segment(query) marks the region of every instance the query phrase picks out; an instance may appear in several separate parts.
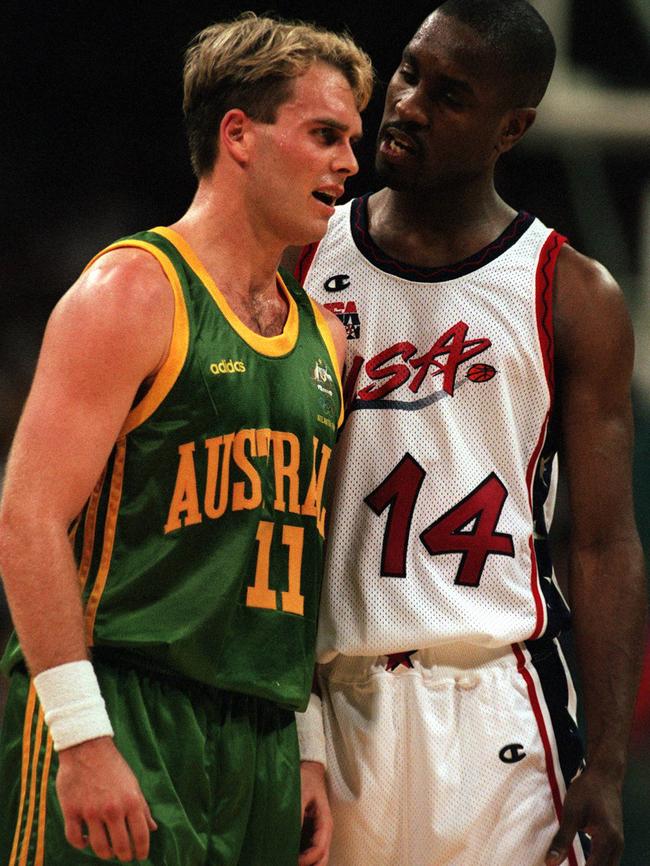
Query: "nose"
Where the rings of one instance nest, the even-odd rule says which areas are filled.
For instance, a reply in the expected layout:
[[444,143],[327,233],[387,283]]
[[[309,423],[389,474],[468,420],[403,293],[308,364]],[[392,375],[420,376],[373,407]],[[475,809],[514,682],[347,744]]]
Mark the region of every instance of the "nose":
[[357,159],[350,141],[342,143],[336,154],[333,166],[333,170],[342,175],[349,176],[358,173],[359,167]]
[[416,123],[421,126],[425,126],[427,122],[426,114],[422,106],[422,101],[417,87],[409,87],[401,90],[397,95],[395,101],[395,109],[400,119],[409,122]]

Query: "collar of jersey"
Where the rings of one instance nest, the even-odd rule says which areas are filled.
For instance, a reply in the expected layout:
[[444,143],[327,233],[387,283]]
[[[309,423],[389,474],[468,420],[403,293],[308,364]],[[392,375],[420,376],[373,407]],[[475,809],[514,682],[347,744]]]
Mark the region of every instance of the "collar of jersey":
[[272,357],[286,356],[294,347],[298,336],[298,326],[299,318],[297,304],[287,288],[279,273],[275,273],[279,289],[284,294],[289,310],[283,330],[280,334],[270,337],[260,335],[244,324],[236,315],[208,272],[186,240],[177,232],[167,227],[157,227],[151,230],[165,238],[175,247],[209,292],[224,317],[232,328],[252,349],[261,354]]
[[415,266],[399,261],[383,251],[370,236],[367,204],[371,193],[351,200],[350,219],[350,228],[355,245],[365,258],[382,271],[412,282],[440,283],[466,276],[486,265],[497,258],[518,241],[533,223],[535,218],[525,211],[520,211],[499,236],[487,246],[461,261],[442,267],[423,267]]

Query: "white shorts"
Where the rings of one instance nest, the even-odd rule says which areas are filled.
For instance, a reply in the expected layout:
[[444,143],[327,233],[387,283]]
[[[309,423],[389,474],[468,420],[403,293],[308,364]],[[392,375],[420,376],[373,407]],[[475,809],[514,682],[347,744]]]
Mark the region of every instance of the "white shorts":
[[[575,694],[558,642],[548,641],[532,655],[524,644],[493,650],[458,644],[396,656],[368,658],[339,656],[320,669],[328,754],[328,774],[335,826],[330,866],[541,866],[557,827],[566,788],[582,765],[582,752],[575,722]],[[585,864],[584,841],[577,837],[567,863],[574,866]]]

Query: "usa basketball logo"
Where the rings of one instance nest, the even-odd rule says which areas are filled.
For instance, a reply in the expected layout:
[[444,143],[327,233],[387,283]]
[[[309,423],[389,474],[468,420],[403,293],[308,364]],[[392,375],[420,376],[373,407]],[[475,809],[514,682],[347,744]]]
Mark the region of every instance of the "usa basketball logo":
[[352,340],[359,339],[361,333],[360,320],[356,304],[354,300],[349,300],[344,302],[332,302],[323,304],[326,308],[335,313],[345,327],[347,339]]
[[483,363],[476,363],[466,372],[466,378],[473,382],[486,382],[492,379],[496,375],[496,370],[493,366]]

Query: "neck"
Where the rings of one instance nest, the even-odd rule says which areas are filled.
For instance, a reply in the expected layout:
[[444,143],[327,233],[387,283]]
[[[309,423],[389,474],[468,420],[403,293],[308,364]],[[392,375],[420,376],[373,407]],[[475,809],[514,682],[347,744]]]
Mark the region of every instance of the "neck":
[[275,275],[283,250],[283,244],[276,238],[261,235],[260,231],[249,218],[243,197],[227,183],[219,184],[216,178],[201,179],[192,203],[184,215],[170,227],[180,233],[190,245],[217,285],[228,294],[232,293],[243,296],[253,296],[262,291],[275,290]]
[[385,252],[402,261],[425,267],[439,267],[455,263],[473,254],[494,240],[514,218],[516,212],[499,197],[490,178],[489,183],[473,181],[461,187],[457,183],[424,190],[396,190],[385,188],[371,197],[369,204],[369,227],[372,238]]

